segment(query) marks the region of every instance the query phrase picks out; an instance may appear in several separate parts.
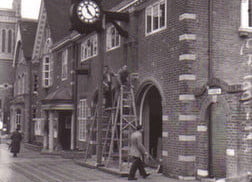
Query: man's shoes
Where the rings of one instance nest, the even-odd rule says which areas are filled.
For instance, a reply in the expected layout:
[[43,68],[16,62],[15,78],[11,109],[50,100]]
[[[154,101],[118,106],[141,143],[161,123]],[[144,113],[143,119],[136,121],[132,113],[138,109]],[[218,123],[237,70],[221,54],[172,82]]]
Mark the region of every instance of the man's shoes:
[[143,176],[144,179],[148,177],[150,174],[151,173],[147,173],[147,174]]
[[128,180],[137,180],[137,178],[135,177],[128,177]]

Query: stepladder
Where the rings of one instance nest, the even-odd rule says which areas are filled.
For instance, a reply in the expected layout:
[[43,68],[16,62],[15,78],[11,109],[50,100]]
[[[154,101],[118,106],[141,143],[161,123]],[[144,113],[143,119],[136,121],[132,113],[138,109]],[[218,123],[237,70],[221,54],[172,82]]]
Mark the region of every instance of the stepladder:
[[[118,169],[123,170],[123,168],[129,164],[130,135],[137,126],[137,119],[135,101],[134,92],[132,86],[126,86],[122,85],[119,92],[116,104],[115,103],[114,111],[111,112],[111,119],[109,123],[108,128],[106,135],[106,137],[110,142],[104,143],[103,153],[105,157],[105,166],[109,168],[109,165],[117,165],[113,167],[118,167]],[[105,147],[105,143],[107,146]]]

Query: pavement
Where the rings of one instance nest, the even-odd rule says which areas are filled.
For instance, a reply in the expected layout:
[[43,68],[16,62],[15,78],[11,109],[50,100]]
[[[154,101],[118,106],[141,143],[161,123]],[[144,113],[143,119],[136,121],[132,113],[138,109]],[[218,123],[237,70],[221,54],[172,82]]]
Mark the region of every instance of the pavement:
[[[93,165],[88,164],[84,163],[81,159],[65,159],[58,155],[41,155],[40,152],[25,148],[23,144],[22,144],[20,153],[19,153],[17,158],[12,157],[12,155],[9,151],[7,142],[2,140],[0,147],[0,182],[66,182],[97,182],[123,182],[128,181],[126,177],[122,177],[115,173],[113,173],[109,170],[105,170],[102,168],[97,168]],[[148,178],[144,179],[137,173],[136,177],[138,178],[137,182],[181,182],[183,181],[166,177],[165,176],[150,169],[146,170],[152,174]]]

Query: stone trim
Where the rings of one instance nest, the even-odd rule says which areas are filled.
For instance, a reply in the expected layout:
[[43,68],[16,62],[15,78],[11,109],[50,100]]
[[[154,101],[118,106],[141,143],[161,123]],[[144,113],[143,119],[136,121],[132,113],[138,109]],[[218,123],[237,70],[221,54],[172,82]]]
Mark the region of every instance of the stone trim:
[[203,125],[198,125],[197,127],[197,131],[200,132],[206,132],[208,129],[208,127]]
[[179,95],[179,100],[182,101],[194,101],[195,100],[195,96],[191,94],[182,94],[184,95]]
[[166,156],[167,158],[168,154],[168,151],[164,151],[163,149],[162,154],[162,156]]
[[186,162],[195,162],[196,158],[195,156],[187,156],[179,155],[178,158],[179,161]]
[[162,137],[168,137],[168,132],[162,132]]
[[208,176],[209,173],[208,170],[206,170],[198,169],[197,171],[197,175],[200,176],[204,177]]
[[184,34],[179,36],[179,41],[188,40],[196,40],[196,35],[194,34]]
[[187,19],[196,20],[196,14],[190,13],[183,13],[185,14],[181,14],[179,17],[179,21],[186,20]]
[[179,121],[196,121],[197,120],[197,116],[195,115],[179,115]]
[[196,136],[192,135],[179,135],[179,141],[196,141]]
[[196,75],[192,74],[183,74],[179,76],[179,81],[187,80],[190,81],[195,81],[196,79]]
[[186,60],[196,60],[196,55],[194,54],[183,54],[179,56],[179,60],[181,61]]

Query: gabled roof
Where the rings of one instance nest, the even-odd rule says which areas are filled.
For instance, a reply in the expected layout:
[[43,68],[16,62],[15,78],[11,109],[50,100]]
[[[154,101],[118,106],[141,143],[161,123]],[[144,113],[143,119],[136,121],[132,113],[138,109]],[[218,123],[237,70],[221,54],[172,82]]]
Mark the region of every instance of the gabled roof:
[[70,0],[44,0],[46,12],[47,12],[47,19],[51,33],[51,37],[54,43],[58,41],[72,32],[70,30],[71,27],[69,14],[70,10],[71,2]]
[[72,92],[71,88],[69,88],[63,87],[65,88],[60,88],[49,94],[41,101],[46,102],[47,102],[60,101],[58,102],[71,101],[72,99]]
[[24,19],[20,21],[20,29],[21,39],[23,51],[25,58],[31,58],[32,56],[33,47],[35,39],[37,27],[37,22],[33,20],[25,19]]

